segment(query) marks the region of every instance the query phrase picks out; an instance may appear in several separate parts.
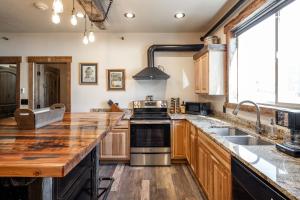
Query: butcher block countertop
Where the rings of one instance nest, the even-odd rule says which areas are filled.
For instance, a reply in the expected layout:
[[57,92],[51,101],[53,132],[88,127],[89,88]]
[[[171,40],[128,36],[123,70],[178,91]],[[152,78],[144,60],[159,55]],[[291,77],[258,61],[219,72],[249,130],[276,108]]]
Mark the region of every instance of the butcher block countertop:
[[63,121],[53,123],[44,127],[34,130],[18,130],[14,118],[0,120],[0,177],[62,177],[66,175],[95,147],[106,134],[111,129],[122,119],[124,113],[65,113]]

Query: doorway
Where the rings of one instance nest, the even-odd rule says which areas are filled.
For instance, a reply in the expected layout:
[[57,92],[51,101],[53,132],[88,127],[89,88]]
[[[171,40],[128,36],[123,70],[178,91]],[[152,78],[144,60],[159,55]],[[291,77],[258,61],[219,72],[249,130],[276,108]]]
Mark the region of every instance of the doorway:
[[20,69],[21,57],[0,57],[0,118],[12,117],[16,109],[19,108],[20,96]]
[[49,107],[56,103],[61,103],[65,104],[67,112],[70,112],[71,108],[71,70],[71,57],[28,57],[29,67],[29,108],[33,109],[37,109]]

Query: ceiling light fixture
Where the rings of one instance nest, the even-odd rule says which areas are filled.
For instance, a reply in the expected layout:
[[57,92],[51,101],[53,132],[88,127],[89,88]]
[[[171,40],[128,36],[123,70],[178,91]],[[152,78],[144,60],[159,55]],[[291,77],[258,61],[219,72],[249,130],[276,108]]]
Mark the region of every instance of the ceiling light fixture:
[[77,18],[75,12],[75,8],[74,3],[75,5],[74,0],[73,1],[73,6],[71,20],[70,21],[73,26],[76,26],[77,24]]
[[48,5],[43,2],[39,1],[36,2],[35,1],[33,5],[38,9],[44,11],[49,9]]
[[88,36],[86,35],[87,29],[86,28],[86,24],[87,20],[86,22],[87,18],[86,20],[86,14],[84,15],[85,21],[85,27],[83,40],[83,44],[87,45],[89,42]]
[[175,18],[180,19],[185,17],[185,13],[179,12],[178,14],[177,12],[174,16]]
[[58,13],[53,12],[52,17],[52,22],[55,24],[59,24],[60,22],[60,17]]
[[[95,40],[95,36],[93,30],[93,23],[91,20],[91,25],[90,29],[89,36],[88,35],[89,42],[94,42]],[[93,6],[92,3],[93,3],[91,0],[91,15],[93,18]]]
[[63,5],[62,0],[54,0],[53,2],[53,6],[52,7],[55,13],[62,13],[63,11]]
[[130,19],[135,18],[135,14],[130,12],[124,14],[125,17]]
[[84,15],[81,11],[77,11],[76,16],[79,18],[84,18]]

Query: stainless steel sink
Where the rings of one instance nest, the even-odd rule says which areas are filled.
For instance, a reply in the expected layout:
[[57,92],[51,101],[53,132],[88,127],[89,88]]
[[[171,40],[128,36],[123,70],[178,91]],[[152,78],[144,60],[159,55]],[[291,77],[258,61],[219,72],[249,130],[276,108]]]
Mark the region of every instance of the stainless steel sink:
[[259,138],[248,135],[249,136],[229,136],[223,137],[230,142],[235,143],[233,144],[246,145],[273,145],[272,143],[265,141]]
[[242,135],[244,136],[249,135],[249,134],[239,129],[228,127],[214,127],[209,129],[211,133],[215,134],[219,136],[242,136]]

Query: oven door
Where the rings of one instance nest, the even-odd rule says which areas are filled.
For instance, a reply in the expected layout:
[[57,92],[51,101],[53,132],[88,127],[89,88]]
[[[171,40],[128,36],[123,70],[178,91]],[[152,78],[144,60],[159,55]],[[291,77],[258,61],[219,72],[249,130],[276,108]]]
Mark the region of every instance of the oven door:
[[131,121],[130,129],[131,147],[131,152],[149,152],[149,153],[153,152],[153,153],[158,151],[163,152],[170,152],[170,120],[133,120],[135,121]]

